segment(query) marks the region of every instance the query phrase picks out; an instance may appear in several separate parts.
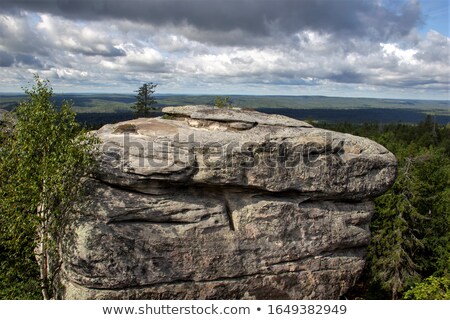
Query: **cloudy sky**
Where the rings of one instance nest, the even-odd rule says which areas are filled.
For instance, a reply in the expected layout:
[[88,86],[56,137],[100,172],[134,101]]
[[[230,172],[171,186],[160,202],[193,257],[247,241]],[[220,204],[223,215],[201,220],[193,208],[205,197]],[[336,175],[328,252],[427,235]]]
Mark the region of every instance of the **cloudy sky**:
[[449,100],[450,70],[449,0],[100,0],[0,0],[0,92],[17,92],[32,79],[34,72],[50,80],[56,92],[100,92],[131,93],[144,82],[158,83],[157,93],[224,94],[276,94],[441,99]]

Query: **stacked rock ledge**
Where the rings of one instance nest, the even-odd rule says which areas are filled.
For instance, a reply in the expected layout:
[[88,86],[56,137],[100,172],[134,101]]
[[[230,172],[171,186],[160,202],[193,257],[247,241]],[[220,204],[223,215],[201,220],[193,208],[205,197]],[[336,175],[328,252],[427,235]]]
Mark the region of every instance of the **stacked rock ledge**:
[[62,246],[64,260],[61,274],[59,298],[66,299],[336,299],[344,295],[357,279],[364,265],[366,249],[370,239],[369,224],[373,210],[373,198],[385,192],[396,178],[396,158],[382,146],[368,139],[316,128],[305,122],[278,115],[272,115],[241,109],[221,109],[204,106],[164,107],[164,117],[139,119],[104,126],[95,133],[101,139],[99,165],[96,175],[88,183],[88,197],[73,225],[75,232]]

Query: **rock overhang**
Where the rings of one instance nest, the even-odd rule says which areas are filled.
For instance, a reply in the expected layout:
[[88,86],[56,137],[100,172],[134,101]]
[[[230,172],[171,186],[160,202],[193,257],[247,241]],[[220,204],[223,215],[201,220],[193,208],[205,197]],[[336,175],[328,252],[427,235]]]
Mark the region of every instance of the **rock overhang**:
[[[302,121],[275,115],[268,115],[254,111],[229,109],[225,110],[203,106],[187,106],[178,108],[172,107],[164,108],[163,112],[172,116],[147,119],[143,118],[106,126],[96,132],[102,142],[101,155],[103,165],[99,175],[113,183],[108,177],[127,177],[126,181],[153,180],[163,180],[222,186],[233,186],[253,188],[274,192],[294,191],[322,198],[336,198],[359,199],[378,196],[387,190],[394,181],[397,163],[395,157],[384,147],[368,139],[316,128]],[[253,124],[249,127],[241,126],[237,129],[236,123]]]

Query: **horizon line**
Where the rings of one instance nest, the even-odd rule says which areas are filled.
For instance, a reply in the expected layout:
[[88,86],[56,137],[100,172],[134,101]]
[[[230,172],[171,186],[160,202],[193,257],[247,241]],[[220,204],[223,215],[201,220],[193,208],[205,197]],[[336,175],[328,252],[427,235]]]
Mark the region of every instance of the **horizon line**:
[[[317,95],[309,95],[307,94],[303,95],[281,94],[237,94],[229,93],[230,94],[203,93],[155,93],[154,96],[162,96],[166,95],[177,96],[231,96],[254,97],[315,97],[326,98],[349,99],[363,99],[386,100],[413,101],[435,101],[450,102],[450,99],[438,99],[416,98],[401,98],[379,97],[371,97],[349,96],[339,96]],[[54,90],[53,94],[56,95],[118,95],[137,96],[131,93],[95,92],[55,92]],[[13,96],[27,96],[27,94],[23,92],[0,92],[0,96],[10,95]]]

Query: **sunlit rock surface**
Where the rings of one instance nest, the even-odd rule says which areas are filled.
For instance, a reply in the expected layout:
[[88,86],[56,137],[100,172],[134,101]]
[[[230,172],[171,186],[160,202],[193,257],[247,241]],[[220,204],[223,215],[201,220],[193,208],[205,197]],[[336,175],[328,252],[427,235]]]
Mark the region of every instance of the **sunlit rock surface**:
[[60,298],[71,299],[337,299],[353,285],[363,268],[366,249],[370,239],[369,224],[373,210],[372,199],[386,191],[393,182],[396,172],[396,159],[387,149],[368,139],[316,128],[304,122],[282,116],[237,109],[220,109],[204,106],[186,106],[164,108],[165,117],[133,120],[103,127],[96,133],[101,140],[99,170],[89,182],[88,198],[75,223],[75,238],[64,243]]

